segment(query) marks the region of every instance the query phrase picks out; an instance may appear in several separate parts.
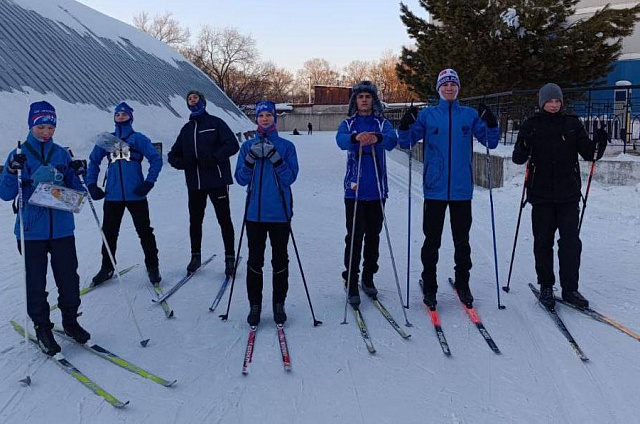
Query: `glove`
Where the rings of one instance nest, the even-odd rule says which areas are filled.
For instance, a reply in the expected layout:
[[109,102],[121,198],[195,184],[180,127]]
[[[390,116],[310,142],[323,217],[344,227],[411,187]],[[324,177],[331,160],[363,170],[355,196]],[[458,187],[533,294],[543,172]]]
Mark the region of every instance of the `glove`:
[[97,201],[103,199],[105,196],[105,192],[95,184],[89,184],[87,188],[92,199]]
[[282,163],[282,159],[278,152],[273,144],[267,141],[268,142],[264,142],[264,157],[270,160],[272,164],[276,167],[280,165]]
[[72,160],[70,164],[70,166],[74,171],[74,173],[78,176],[82,176],[86,175],[86,169],[85,162],[82,160]]
[[410,127],[416,120],[418,112],[418,109],[414,106],[410,106],[403,116],[400,121],[399,128],[399,130],[408,130]]
[[23,153],[17,153],[9,160],[8,171],[15,174],[18,170],[22,170],[24,167],[25,162],[26,164],[26,155]]
[[134,189],[134,193],[138,196],[145,197],[150,191],[154,186],[154,183],[147,181],[145,181],[139,185]]
[[607,132],[602,128],[594,130],[593,141],[597,146],[597,155],[595,159],[596,161],[602,158],[606,149],[609,140],[609,136]]
[[480,103],[477,108],[480,118],[484,120],[489,128],[494,128],[498,126],[497,120],[495,116],[491,111],[484,103]]

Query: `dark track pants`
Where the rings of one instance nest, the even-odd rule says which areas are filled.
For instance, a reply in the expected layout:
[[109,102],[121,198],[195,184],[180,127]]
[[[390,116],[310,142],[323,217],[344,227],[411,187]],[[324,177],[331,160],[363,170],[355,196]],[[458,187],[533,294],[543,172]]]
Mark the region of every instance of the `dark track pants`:
[[234,239],[234,229],[232,221],[229,202],[228,187],[224,187],[219,189],[201,190],[188,190],[188,205],[190,217],[190,231],[191,249],[192,253],[201,253],[202,231],[202,225],[205,213],[207,197],[211,200],[216,214],[217,220],[221,229],[224,247],[226,256],[235,256]]
[[288,290],[288,253],[287,248],[289,237],[289,225],[285,223],[258,222],[246,221],[246,227],[249,251],[247,277],[247,291],[250,305],[262,305],[262,299],[264,255],[266,245],[266,239],[269,235],[272,253],[271,261],[273,273],[272,277],[273,289],[273,303],[284,303]]
[[[380,233],[383,225],[383,215],[380,200],[366,201],[359,200],[357,205],[355,235],[353,242],[353,254],[351,264],[351,282],[357,284],[360,270],[360,264],[361,256],[363,256],[363,280],[370,281],[373,279],[373,275],[378,271]],[[346,229],[344,257],[345,272],[343,276],[346,276],[349,269],[349,263],[355,203],[355,199],[345,199]]]
[[468,286],[472,266],[469,236],[472,220],[471,200],[465,201],[445,201],[425,199],[423,209],[423,230],[425,238],[421,253],[423,268],[422,277],[425,291],[437,291],[437,265],[439,258],[439,251],[447,207],[449,208],[451,229],[454,245],[455,277],[456,285],[463,287]]
[[[77,273],[78,263],[74,236],[48,240],[25,240],[25,250],[27,293],[27,313],[35,325],[45,325],[50,323],[50,307],[47,301],[46,280],[48,265],[48,254],[49,256],[54,277],[58,290],[58,303],[63,316],[63,320],[75,319],[80,304],[79,287],[79,277]],[[20,243],[18,239],[18,249],[20,252]]]

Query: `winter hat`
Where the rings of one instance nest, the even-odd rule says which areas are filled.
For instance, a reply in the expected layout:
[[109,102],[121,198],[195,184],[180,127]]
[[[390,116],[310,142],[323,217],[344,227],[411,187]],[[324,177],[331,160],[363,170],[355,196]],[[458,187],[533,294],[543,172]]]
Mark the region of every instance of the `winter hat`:
[[382,115],[383,111],[383,106],[378,96],[378,89],[376,85],[372,82],[367,80],[363,80],[356,84],[352,88],[352,92],[349,103],[348,111],[347,116],[353,116],[357,113],[357,108],[356,99],[359,93],[368,93],[372,95],[373,101],[373,111],[374,115]]
[[552,99],[559,99],[563,104],[563,94],[561,88],[557,84],[553,83],[548,83],[541,87],[538,94],[539,98],[539,106],[542,110],[547,102]]
[[39,102],[35,102],[31,104],[28,117],[28,124],[30,130],[34,125],[48,124],[52,125],[55,127],[57,123],[57,119],[55,109],[51,104],[45,101],[41,101]]
[[448,82],[452,82],[456,84],[460,89],[460,83],[458,75],[456,71],[452,69],[443,69],[439,74],[436,85],[436,91],[439,92],[440,87],[444,84]]
[[265,101],[260,101],[256,103],[255,110],[255,119],[257,124],[257,120],[258,116],[261,112],[266,112],[264,111],[271,113],[274,117],[274,124],[278,122],[277,121],[276,107],[274,102],[263,100]]
[[117,105],[114,111],[114,121],[115,119],[115,115],[120,112],[124,112],[130,116],[129,120],[125,122],[120,122],[116,124],[124,124],[126,123],[131,124],[133,121],[133,111],[134,111],[126,102],[122,102],[118,105]]

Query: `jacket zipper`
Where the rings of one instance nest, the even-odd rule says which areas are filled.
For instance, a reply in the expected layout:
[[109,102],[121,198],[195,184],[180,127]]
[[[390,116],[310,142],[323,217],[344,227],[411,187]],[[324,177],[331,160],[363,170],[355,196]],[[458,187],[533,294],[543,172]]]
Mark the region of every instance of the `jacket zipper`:
[[123,160],[118,160],[119,171],[120,179],[120,183],[122,194],[123,201],[126,201],[125,191],[124,187],[123,178],[122,163],[121,161]]
[[[198,159],[197,150],[197,122],[194,118],[194,131],[193,135],[194,139],[194,152],[196,159]],[[200,182],[199,169],[197,161],[196,162],[196,167],[197,185],[197,189],[200,189]]]
[[[53,239],[53,210],[50,208],[48,208],[49,216],[49,224],[50,226],[49,239]],[[41,151],[41,156],[45,161],[44,157],[45,159],[44,143],[40,143]],[[49,165],[48,163],[45,165]]]
[[449,103],[449,144],[448,167],[448,179],[447,196],[447,200],[450,200],[451,186],[451,181],[452,149],[452,118],[451,114],[452,108],[453,103]]
[[261,203],[262,187],[263,177],[264,163],[264,159],[261,159],[260,168],[260,178],[258,196],[258,222],[261,222]]

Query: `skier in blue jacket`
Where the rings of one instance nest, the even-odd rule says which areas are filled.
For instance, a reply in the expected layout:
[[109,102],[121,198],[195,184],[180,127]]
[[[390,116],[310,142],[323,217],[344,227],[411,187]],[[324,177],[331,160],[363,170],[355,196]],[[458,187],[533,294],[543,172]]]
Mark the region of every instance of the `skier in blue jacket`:
[[[0,179],[0,199],[13,202],[18,196],[18,184],[22,183],[24,232],[25,256],[26,270],[27,312],[33,322],[40,348],[47,354],[52,356],[62,351],[52,335],[53,325],[50,320],[50,307],[47,301],[46,283],[48,254],[58,290],[58,302],[62,315],[62,321],[64,332],[80,343],[86,343],[91,335],[77,323],[78,309],[80,305],[78,265],[74,234],[74,213],[30,204],[30,198],[40,183],[48,183],[84,191],[77,175],[83,175],[86,170],[81,160],[72,160],[68,151],[52,141],[58,120],[52,104],[42,101],[31,104],[28,119],[29,133],[20,153],[14,149],[7,158]],[[14,227],[19,249],[21,250],[19,216]],[[18,180],[17,172],[21,170],[22,182]]]
[[469,288],[470,270],[472,266],[469,236],[472,221],[471,202],[473,190],[472,155],[473,136],[482,144],[492,149],[497,146],[499,139],[499,129],[496,118],[488,108],[481,104],[478,110],[460,105],[457,99],[460,87],[459,75],[452,69],[446,69],[440,72],[436,85],[441,100],[437,106],[423,109],[416,117],[417,110],[412,107],[404,115],[399,126],[399,145],[406,150],[422,139],[424,144],[423,187],[424,191],[423,228],[425,239],[421,254],[423,269],[422,275],[424,303],[434,310],[436,305],[437,279],[436,270],[446,209],[449,208],[451,227],[455,251],[455,285],[459,298],[468,308],[472,307],[473,297]]
[[[341,274],[348,289],[348,301],[356,309],[360,303],[358,283],[361,254],[364,239],[362,283],[363,292],[372,298],[376,298],[377,292],[373,279],[374,274],[378,271],[379,243],[383,222],[383,213],[381,202],[385,203],[388,193],[385,150],[392,150],[397,144],[396,133],[389,121],[382,117],[382,104],[379,99],[377,87],[369,81],[361,81],[353,87],[348,110],[348,118],[341,122],[336,137],[336,142],[341,149],[347,151],[346,175],[344,180],[346,223],[347,234],[345,238],[344,265],[346,270]],[[356,203],[355,233],[352,233]],[[360,161],[360,175],[358,178],[358,165]],[[353,252],[350,250],[353,237]],[[376,177],[376,164],[378,172]]]
[[[113,135],[127,144],[129,153],[111,152],[100,146],[96,145],[90,155],[86,182],[92,199],[96,200],[105,199],[103,207],[103,230],[110,249],[115,258],[118,236],[125,209],[130,213],[145,256],[145,263],[150,281],[157,285],[161,280],[156,242],[150,222],[148,202],[146,196],[154,186],[162,167],[162,158],[160,154],[144,134],[134,131],[132,127],[133,117],[133,109],[123,101],[114,110],[115,131]],[[102,246],[102,267],[93,279],[93,284],[98,285],[113,277],[114,269],[105,246]],[[97,185],[100,170],[100,164],[106,156],[108,161],[106,176],[106,192]],[[142,162],[145,157],[149,162],[149,169],[145,179],[142,170]]]
[[272,250],[273,315],[276,324],[283,324],[287,318],[284,305],[288,289],[288,255],[287,248],[289,237],[290,221],[293,214],[291,185],[295,182],[298,172],[298,162],[294,144],[278,135],[275,103],[268,101],[261,101],[256,104],[257,135],[253,140],[248,140],[242,144],[235,172],[235,180],[242,186],[247,186],[248,200],[246,218],[246,227],[249,251],[249,257],[247,263],[247,289],[250,306],[250,312],[247,319],[250,326],[257,326],[261,320],[264,254],[268,234]]

